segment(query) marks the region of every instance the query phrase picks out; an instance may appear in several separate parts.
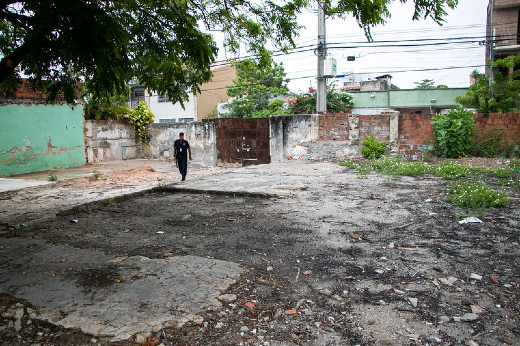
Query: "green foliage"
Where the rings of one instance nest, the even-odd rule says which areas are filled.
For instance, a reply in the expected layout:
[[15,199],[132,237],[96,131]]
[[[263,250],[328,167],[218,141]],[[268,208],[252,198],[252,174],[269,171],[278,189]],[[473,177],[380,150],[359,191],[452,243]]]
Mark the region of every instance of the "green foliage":
[[489,79],[483,74],[476,70],[472,73],[475,83],[471,85],[465,95],[455,97],[455,101],[466,107],[475,107],[481,113],[506,112],[511,112],[518,111],[520,103],[520,98],[519,94],[520,90],[520,71],[516,70],[510,75],[507,74],[509,70],[520,64],[520,54],[514,56],[510,56],[490,63],[493,70],[494,82],[490,84]]
[[416,84],[416,89],[435,89],[434,80],[428,79],[424,79],[419,82],[414,82],[415,86]]
[[474,176],[476,169],[466,165],[462,165],[450,160],[445,160],[440,166],[436,168],[434,174],[447,180],[453,180],[462,177]]
[[[355,101],[352,95],[346,91],[340,89],[336,89],[331,86],[327,86],[327,113],[350,113]],[[317,91],[313,88],[309,88],[308,93],[293,94],[288,97],[289,109],[290,114],[316,114],[317,96]]]
[[436,152],[441,156],[451,158],[457,158],[462,156],[469,151],[474,131],[474,119],[471,112],[460,107],[453,109],[446,114],[438,114],[432,118],[432,123],[434,134],[436,141]]
[[471,145],[468,155],[479,157],[488,157],[490,158],[503,156],[510,157],[516,154],[515,150],[519,144],[519,140],[514,140],[509,136],[507,136],[503,130],[500,130],[494,127],[485,130],[483,134],[474,136]]
[[50,170],[49,172],[48,170],[48,174],[47,179],[50,181],[56,181],[57,179],[57,177],[54,170]]
[[271,115],[281,115],[286,113],[282,108],[284,101],[276,98],[288,92],[286,74],[282,65],[275,64],[263,66],[253,60],[245,60],[236,63],[237,71],[237,77],[233,82],[233,86],[227,86],[227,94],[235,99],[223,106],[230,111],[225,117],[253,118],[259,118],[268,117]]
[[146,125],[154,121],[154,116],[144,101],[141,101],[130,113],[125,116],[125,119],[133,126],[135,134],[139,141],[142,145],[147,144],[148,140],[146,133]]
[[484,183],[480,182],[452,182],[447,188],[446,195],[449,202],[458,206],[465,207],[469,207],[473,209],[482,209],[492,207],[500,207],[506,205],[508,201],[506,194],[502,192],[495,191]]
[[378,160],[374,160],[372,163],[372,167],[378,172],[390,175],[396,175],[415,176],[420,175],[427,174],[432,172],[432,167],[422,162],[407,162],[400,158],[396,157],[385,157]]
[[362,142],[361,151],[364,157],[372,159],[377,159],[381,157],[385,152],[387,148],[387,143],[382,141],[377,140],[374,135],[371,135]]
[[[272,60],[267,47],[287,51],[295,46],[293,42],[298,30],[297,15],[306,9],[314,7],[315,3],[309,0],[271,1],[266,2],[249,0],[234,1],[222,0],[207,1],[147,0],[105,1],[77,0],[20,0],[0,2],[0,89],[14,91],[21,75],[29,76],[36,87],[48,93],[48,101],[53,102],[61,95],[70,103],[77,99],[78,83],[83,77],[92,81],[94,98],[121,94],[128,82],[135,77],[136,83],[167,97],[173,102],[184,102],[190,93],[200,91],[199,85],[211,79],[210,66],[217,56],[217,47],[211,35],[204,32],[216,31],[224,33],[224,47],[233,54],[245,49],[260,59],[260,65],[265,66]],[[341,0],[327,3],[329,16],[344,18],[354,17],[370,40],[370,27],[382,24],[391,16],[387,6],[394,0],[362,1]],[[413,19],[430,18],[441,24],[447,14],[445,8],[455,8],[458,0],[438,0],[416,1]]]
[[85,108],[85,119],[105,120],[108,119],[120,119],[130,112],[128,105],[128,95],[130,91],[129,87],[126,88],[124,93],[117,95],[102,94],[95,97],[89,91],[91,86],[90,81],[85,81],[85,97],[86,101]]
[[98,180],[100,176],[100,172],[99,172],[95,170],[92,171],[92,176],[94,180]]

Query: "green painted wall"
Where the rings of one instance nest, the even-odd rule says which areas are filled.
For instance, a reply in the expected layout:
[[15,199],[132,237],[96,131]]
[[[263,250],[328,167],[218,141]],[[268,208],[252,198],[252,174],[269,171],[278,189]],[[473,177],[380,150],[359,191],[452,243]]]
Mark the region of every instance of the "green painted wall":
[[[437,108],[448,107],[453,107],[457,105],[454,100],[456,96],[463,95],[467,92],[468,88],[449,88],[447,89],[411,89],[399,90],[377,91],[360,91],[352,92],[355,102],[354,108],[395,108],[418,107],[427,107],[432,106]],[[435,100],[434,104],[430,100]]]
[[84,144],[83,125],[83,107],[63,105],[22,104],[24,105],[12,105],[0,106],[0,176],[14,175],[18,174],[42,171],[67,167],[76,167],[86,164]]

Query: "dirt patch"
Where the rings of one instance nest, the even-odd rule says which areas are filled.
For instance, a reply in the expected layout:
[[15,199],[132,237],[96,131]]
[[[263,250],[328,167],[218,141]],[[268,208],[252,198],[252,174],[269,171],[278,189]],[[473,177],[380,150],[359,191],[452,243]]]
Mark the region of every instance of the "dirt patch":
[[[104,201],[63,213],[56,217],[19,227],[8,226],[4,230],[4,236],[42,238],[51,243],[66,244],[83,249],[95,248],[118,257],[139,255],[151,258],[190,255],[212,258],[239,263],[248,270],[226,293],[233,298],[221,300],[222,306],[208,309],[201,320],[176,328],[166,328],[146,336],[150,344],[181,345],[285,344],[316,345],[472,344],[487,345],[516,344],[520,339],[520,211],[517,192],[511,192],[514,199],[506,208],[489,210],[481,217],[482,223],[461,225],[456,222],[461,210],[439,202],[447,182],[433,177],[397,177],[392,185],[385,178],[371,172],[366,179],[357,179],[357,172],[335,166],[332,174],[321,173],[312,163],[300,171],[286,169],[280,172],[267,170],[264,174],[301,174],[305,182],[288,198],[259,198],[201,193],[176,193],[158,191],[116,200],[113,204]],[[0,332],[0,339],[6,344],[35,340],[40,332],[48,338],[38,341],[41,345],[56,344],[58,339],[39,328],[25,327],[18,333],[7,327]],[[115,279],[116,273],[79,273],[79,280],[90,277],[100,284],[104,278]],[[72,331],[67,339],[59,338],[69,344],[79,344],[84,340]],[[9,318],[3,318],[4,325],[9,326]],[[107,343],[102,337],[96,343]]]

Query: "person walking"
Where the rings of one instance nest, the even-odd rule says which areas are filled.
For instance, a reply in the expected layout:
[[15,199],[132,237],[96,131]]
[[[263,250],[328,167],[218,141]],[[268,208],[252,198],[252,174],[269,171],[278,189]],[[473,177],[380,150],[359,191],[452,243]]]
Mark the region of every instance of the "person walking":
[[174,160],[176,160],[179,171],[182,177],[181,181],[185,181],[187,173],[188,157],[191,162],[192,158],[191,149],[188,142],[184,138],[184,133],[180,131],[179,135],[179,139],[175,140],[174,145]]

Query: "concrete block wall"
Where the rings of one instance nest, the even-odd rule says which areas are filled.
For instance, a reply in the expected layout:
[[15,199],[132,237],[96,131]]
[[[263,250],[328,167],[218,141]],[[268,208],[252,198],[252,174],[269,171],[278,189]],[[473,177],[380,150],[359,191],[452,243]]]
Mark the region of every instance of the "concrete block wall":
[[149,139],[149,155],[153,158],[169,160],[173,159],[173,145],[175,140],[179,138],[179,133],[184,132],[185,138],[190,144],[194,163],[200,164],[206,166],[216,166],[217,159],[216,140],[216,128],[214,119],[205,119],[201,122],[179,123],[155,123],[147,125],[147,132]]
[[138,145],[133,129],[131,125],[123,122],[110,120],[86,120],[84,123],[84,129],[85,147],[87,163],[130,159],[134,159],[142,156],[142,148]]
[[319,124],[318,115],[305,115],[270,116],[270,147],[271,161],[281,161],[288,157],[298,157],[312,154],[309,144],[318,141],[319,137]]

